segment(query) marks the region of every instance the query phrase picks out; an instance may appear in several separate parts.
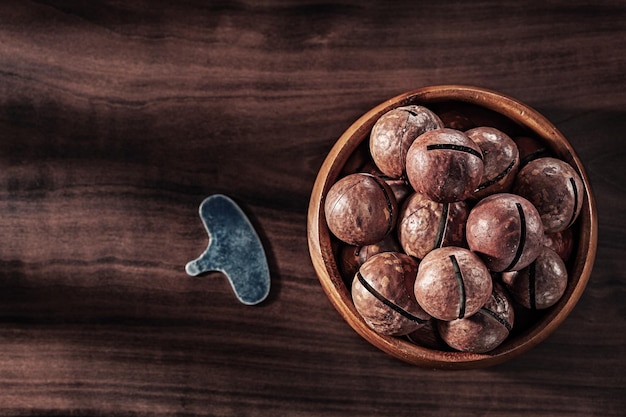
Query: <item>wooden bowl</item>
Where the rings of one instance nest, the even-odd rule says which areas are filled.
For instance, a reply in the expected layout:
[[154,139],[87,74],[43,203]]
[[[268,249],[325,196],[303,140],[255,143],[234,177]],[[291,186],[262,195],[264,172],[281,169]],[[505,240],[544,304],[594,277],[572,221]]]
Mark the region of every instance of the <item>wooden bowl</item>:
[[[382,103],[366,113],[347,129],[331,149],[320,170],[313,188],[308,213],[308,240],[311,259],[322,287],[332,304],[348,324],[360,335],[379,349],[399,359],[421,367],[447,369],[463,369],[485,367],[504,362],[527,351],[548,337],[565,319],[579,300],[590,277],[597,249],[597,216],[595,202],[587,175],[580,160],[570,144],[557,128],[538,112],[517,100],[494,91],[469,86],[445,85],[423,88],[400,95]],[[512,137],[526,135],[539,139],[552,150],[553,155],[571,164],[579,172],[585,187],[584,206],[574,226],[575,247],[568,263],[569,279],[566,291],[558,303],[547,310],[517,314],[513,332],[499,347],[485,354],[465,353],[446,348],[425,347],[414,343],[403,337],[384,336],[371,330],[356,310],[351,298],[349,279],[343,278],[338,267],[337,253],[341,244],[329,231],[325,219],[323,202],[330,187],[342,176],[359,171],[369,156],[367,148],[370,130],[380,116],[393,108],[411,104],[423,105],[441,115],[470,114],[474,123],[498,128]]]

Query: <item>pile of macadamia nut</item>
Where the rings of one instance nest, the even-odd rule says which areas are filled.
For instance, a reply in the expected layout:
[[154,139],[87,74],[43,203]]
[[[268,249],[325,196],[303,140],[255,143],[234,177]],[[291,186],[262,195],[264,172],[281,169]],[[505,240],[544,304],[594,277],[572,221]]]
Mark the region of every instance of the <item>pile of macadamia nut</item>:
[[527,136],[512,138],[497,128],[464,123],[463,115],[438,114],[421,105],[407,105],[390,110],[379,118],[370,132],[368,157],[358,171],[339,178],[328,191],[324,201],[325,217],[330,231],[339,240],[338,263],[345,280],[351,283],[351,293],[355,307],[369,327],[380,334],[406,337],[414,343],[428,345],[428,339],[420,340],[420,332],[426,327],[443,346],[464,352],[485,353],[499,346],[515,328],[515,310],[542,310],[553,306],[564,294],[568,281],[567,261],[574,245],[573,225],[582,208],[584,190],[581,178],[569,164],[550,155],[538,140]]

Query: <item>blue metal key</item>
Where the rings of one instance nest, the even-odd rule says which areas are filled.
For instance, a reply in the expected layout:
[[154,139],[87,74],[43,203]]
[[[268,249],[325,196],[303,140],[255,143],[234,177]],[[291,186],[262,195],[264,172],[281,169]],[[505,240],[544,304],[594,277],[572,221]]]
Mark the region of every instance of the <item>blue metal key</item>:
[[185,270],[189,275],[194,276],[210,271],[217,271],[226,275],[239,301],[247,305],[258,304],[266,298],[270,289],[270,274],[266,256],[260,240],[254,228],[245,214],[235,202],[225,195],[215,194],[205,199],[200,205],[199,214],[209,236],[209,245],[203,254],[197,259],[187,263]]

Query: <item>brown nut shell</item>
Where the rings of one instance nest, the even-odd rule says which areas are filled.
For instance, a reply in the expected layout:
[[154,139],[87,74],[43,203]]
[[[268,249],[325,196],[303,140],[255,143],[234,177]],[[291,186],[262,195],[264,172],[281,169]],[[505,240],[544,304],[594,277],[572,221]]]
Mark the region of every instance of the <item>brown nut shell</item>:
[[498,193],[480,200],[470,212],[466,226],[466,238],[470,249],[478,254],[484,261],[489,269],[495,272],[522,269],[534,261],[541,251],[544,233],[540,216],[535,207],[527,200],[517,195],[505,193]]
[[569,260],[573,251],[574,243],[574,238],[573,229],[569,228],[562,231],[553,233],[545,233],[544,238],[543,244],[553,250],[565,261]]
[[480,199],[492,194],[503,192],[508,192],[512,188],[519,166],[519,152],[515,143],[508,135],[497,129],[490,127],[476,127],[465,132],[467,136],[479,146],[482,152],[484,168],[483,176],[472,197],[476,199]]
[[533,160],[520,170],[517,176],[513,192],[522,196],[534,204],[540,214],[546,233],[552,233],[564,230],[571,226],[579,215],[583,205],[584,186],[580,177],[571,165],[559,159],[548,157]]
[[465,234],[465,225],[469,212],[466,202],[438,203],[431,200],[426,196],[420,193],[413,193],[406,200],[400,210],[397,228],[398,239],[405,253],[420,259],[424,258],[431,250],[445,246],[463,246]]
[[382,240],[376,243],[362,246],[344,245],[341,249],[339,253],[340,268],[343,276],[352,279],[362,264],[370,258],[375,255],[382,252],[401,252],[402,249],[395,236],[393,233],[388,235]]
[[432,200],[439,202],[452,202],[465,200],[470,196],[479,184],[483,175],[483,161],[480,147],[471,140],[462,132],[452,129],[444,128],[427,132],[418,137],[409,148],[406,159],[406,171],[409,182],[416,191],[426,195]]
[[338,238],[346,243],[357,246],[367,245],[378,242],[388,235],[395,226],[398,208],[395,198],[391,189],[384,181],[374,175],[363,173],[357,173],[346,176],[335,183],[329,190],[324,203],[326,221],[331,232]]
[[520,304],[527,308],[534,310],[539,310],[548,308],[557,303],[564,293],[567,287],[568,275],[567,269],[565,264],[558,254],[548,247],[544,247],[541,253],[534,262],[527,267],[519,271],[506,272],[502,274],[502,280],[508,287],[514,299]]
[[433,250],[425,256],[420,264],[414,287],[415,296],[418,302],[426,312],[435,318],[448,321],[473,315],[486,303],[492,293],[492,279],[488,269],[478,256],[466,249],[452,246]]
[[514,308],[509,296],[501,285],[494,283],[492,295],[485,305],[475,314],[466,318],[449,321],[437,321],[440,336],[448,346],[460,351],[478,353],[486,353],[500,345],[509,336],[514,324]]
[[392,178],[399,178],[405,174],[406,155],[410,146],[417,137],[430,130],[442,128],[443,124],[437,115],[425,107],[416,105],[410,105],[393,109],[382,115],[373,126],[370,136],[370,153],[375,163],[382,173]]
[[525,166],[529,162],[539,158],[552,156],[550,149],[544,143],[537,139],[526,136],[519,136],[513,139],[518,148],[520,160],[520,169]]
[[412,187],[403,179],[396,179],[388,177],[381,178],[388,184],[392,191],[399,207],[403,203],[409,195],[413,193]]
[[377,176],[387,183],[391,189],[399,207],[409,195],[413,193],[413,189],[408,183],[405,178],[393,178],[386,175],[379,170],[375,165],[376,164],[371,163],[366,165],[363,171]]
[[385,252],[373,256],[364,263],[356,274],[352,283],[352,296],[355,307],[369,327],[381,334],[397,336],[409,334],[428,322],[430,318],[415,300],[412,289],[417,271],[417,261],[405,254],[394,252]]
[[438,320],[434,319],[431,319],[423,326],[406,336],[407,340],[417,345],[431,349],[443,351],[448,350],[446,343],[441,338],[438,333],[437,326]]

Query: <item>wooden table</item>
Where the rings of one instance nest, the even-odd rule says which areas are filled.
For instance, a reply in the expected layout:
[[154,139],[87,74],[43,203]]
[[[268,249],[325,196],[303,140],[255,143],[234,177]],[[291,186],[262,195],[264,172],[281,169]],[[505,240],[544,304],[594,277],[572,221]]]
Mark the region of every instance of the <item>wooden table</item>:
[[[624,171],[626,116],[626,5],[623,1],[581,2],[363,2],[89,2],[51,1],[4,1],[0,6],[0,335],[0,415],[10,415],[416,416],[623,416],[625,411],[626,275],[626,176]],[[530,352],[499,366],[471,371],[437,371],[413,367],[382,353],[359,337],[333,309],[318,283],[308,254],[306,220],[309,197],[318,168],[338,136],[366,110],[393,96],[422,86],[453,83],[471,84],[504,92],[540,110],[568,137],[588,170],[598,204],[600,233],[596,263],[589,285],[578,305],[557,331]],[[197,213],[199,202],[215,192],[230,195],[251,218],[267,250],[272,279],[271,295],[261,306],[240,305],[222,274],[187,277],[183,265],[203,252],[208,240]]]

